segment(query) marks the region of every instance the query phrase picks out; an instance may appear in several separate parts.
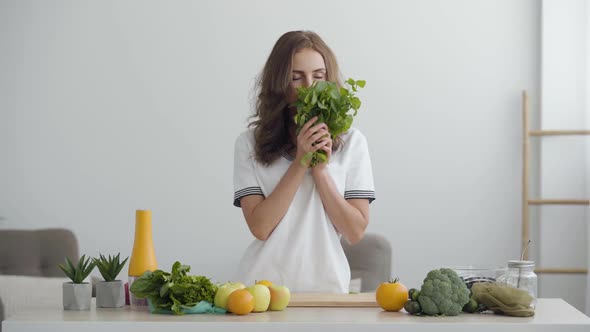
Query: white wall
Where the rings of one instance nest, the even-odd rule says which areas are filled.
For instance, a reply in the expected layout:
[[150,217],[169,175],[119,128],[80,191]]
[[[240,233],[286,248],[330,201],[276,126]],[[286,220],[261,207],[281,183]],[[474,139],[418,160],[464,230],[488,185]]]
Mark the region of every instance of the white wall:
[[447,265],[500,265],[519,256],[521,220],[521,89],[529,90],[536,108],[539,94],[540,3],[533,1],[288,1],[184,1],[166,2],[132,1],[93,2],[57,0],[51,1],[0,1],[0,215],[3,228],[67,227],[75,230],[84,254],[131,252],[135,208],[153,209],[156,252],[161,267],[168,269],[175,259],[192,265],[194,271],[223,282],[233,274],[242,252],[252,239],[238,209],[232,207],[232,171],[234,138],[246,127],[252,85],[277,37],[292,29],[315,29],[337,53],[344,75],[369,82],[360,96],[365,102],[356,124],[369,138],[378,198],[372,205],[370,231],[387,235],[394,249],[393,274],[402,278],[408,287],[418,287],[428,270]]
[[[541,109],[541,120],[543,129],[584,129],[588,114],[586,66],[588,58],[586,28],[587,21],[586,0],[544,0],[542,11],[542,47],[541,84],[542,90]],[[586,267],[588,258],[587,229],[588,206],[545,206],[540,208],[541,213],[538,228],[540,241],[538,245],[539,255],[536,259],[538,266],[550,268],[575,268]],[[589,196],[586,184],[587,171],[590,166],[587,162],[586,149],[588,138],[584,136],[543,137],[537,144],[541,144],[541,198],[575,198],[582,199]],[[539,280],[539,294],[544,297],[562,297],[580,309],[584,310],[586,282],[586,275],[542,275]]]
[[[590,142],[586,141],[586,165],[588,166],[586,169],[586,193],[587,197],[590,197]],[[586,34],[586,54],[590,55],[590,6],[586,6],[587,17]],[[590,65],[586,65],[586,110],[590,110]],[[586,315],[590,316],[590,273],[588,273],[586,280]],[[587,224],[587,233],[586,252],[590,251],[590,225],[590,211],[587,211],[585,220]],[[590,128],[590,115],[586,114],[586,128]],[[587,255],[587,266],[590,270],[590,255]]]

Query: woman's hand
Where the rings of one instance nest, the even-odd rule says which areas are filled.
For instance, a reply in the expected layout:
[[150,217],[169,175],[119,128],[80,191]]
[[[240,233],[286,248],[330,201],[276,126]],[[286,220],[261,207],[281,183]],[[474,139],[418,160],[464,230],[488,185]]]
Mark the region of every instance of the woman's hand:
[[[331,146],[332,142],[329,135],[327,126],[325,123],[313,124],[317,121],[317,117],[314,117],[306,122],[300,131],[297,137],[297,149],[295,161],[300,164],[306,154],[315,152],[319,150],[324,150],[329,143],[331,154]],[[307,161],[306,166],[309,167],[309,161]]]
[[314,176],[320,173],[325,170],[330,160],[332,151],[332,146],[333,142],[330,134],[327,130],[327,136],[321,138],[316,144],[316,146],[321,146],[320,151],[324,151],[326,155],[327,158],[325,162],[321,162],[316,165],[312,168],[312,176]]

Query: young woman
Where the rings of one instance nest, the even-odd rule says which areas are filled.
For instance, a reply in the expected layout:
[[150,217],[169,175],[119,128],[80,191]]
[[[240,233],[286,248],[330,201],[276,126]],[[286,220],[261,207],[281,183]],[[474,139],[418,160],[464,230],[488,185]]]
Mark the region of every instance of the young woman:
[[[340,82],[338,65],[334,54],[317,34],[307,31],[292,31],[281,36],[274,46],[261,74],[255,114],[248,130],[238,137],[235,144],[234,169],[234,205],[241,208],[249,229],[256,239],[247,249],[241,261],[236,278],[248,284],[264,279],[287,286],[294,292],[320,292],[349,293],[350,269],[340,242],[341,235],[350,243],[356,243],[362,238],[369,221],[369,203],[375,198],[371,163],[365,137],[354,127],[334,141],[330,140],[329,129],[324,123],[316,123],[316,117],[306,123],[297,135],[293,116],[297,111],[290,106],[296,99],[296,88],[309,86],[315,81],[327,81]],[[300,161],[307,152],[326,150],[329,162],[310,167]]]

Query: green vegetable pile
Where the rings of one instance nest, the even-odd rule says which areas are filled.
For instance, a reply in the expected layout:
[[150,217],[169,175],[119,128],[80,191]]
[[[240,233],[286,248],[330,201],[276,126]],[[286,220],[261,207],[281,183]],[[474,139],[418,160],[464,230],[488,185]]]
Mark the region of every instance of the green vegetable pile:
[[[351,90],[344,87],[339,87],[335,82],[319,81],[315,81],[309,88],[301,87],[297,89],[297,99],[294,104],[297,110],[294,120],[297,126],[297,134],[306,122],[315,116],[318,117],[317,123],[325,123],[328,127],[332,140],[345,132],[352,126],[353,119],[361,105],[360,99],[354,95],[358,88],[363,88],[366,83],[364,80],[355,80],[350,78],[345,83],[349,85]],[[301,161],[304,166],[308,164],[312,167],[322,162],[327,162],[327,155],[325,151],[322,150],[306,154]],[[354,112],[352,115],[348,113],[352,108]]]
[[212,283],[209,278],[202,276],[195,276],[186,274],[190,271],[190,266],[184,265],[177,261],[173,265],[171,273],[165,272],[161,270],[147,271],[131,285],[130,292],[138,298],[148,298],[155,308],[171,310],[174,314],[183,315],[183,309],[188,309],[196,305],[202,301],[213,302],[218,286]]
[[439,315],[452,316],[458,315],[470,301],[470,291],[462,279],[452,269],[444,268],[430,271],[427,275],[420,290],[412,289],[409,292],[409,299],[404,306],[405,310],[411,314]]

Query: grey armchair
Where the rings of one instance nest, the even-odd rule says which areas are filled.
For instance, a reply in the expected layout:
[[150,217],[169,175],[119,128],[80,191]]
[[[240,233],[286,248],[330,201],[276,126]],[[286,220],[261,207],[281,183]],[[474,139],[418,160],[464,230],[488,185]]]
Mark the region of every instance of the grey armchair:
[[[65,229],[42,229],[38,230],[0,230],[0,274],[7,275],[33,276],[48,277],[64,277],[63,272],[59,269],[58,265],[63,262],[65,257],[69,257],[73,261],[77,261],[79,257],[78,243],[75,236],[72,231]],[[4,318],[4,310],[2,300],[0,298],[0,323]]]
[[52,277],[62,277],[63,273],[57,265],[63,262],[65,257],[69,257],[73,261],[79,260],[78,245],[75,235],[70,230],[64,229],[41,229],[39,230],[0,230],[0,274],[11,275],[39,276]]
[[380,283],[391,279],[391,264],[392,250],[388,240],[383,236],[378,234],[366,233],[362,240],[354,245],[350,245],[343,237],[341,243],[350,266],[351,272],[351,278],[361,278],[361,292],[368,292],[376,290]]

